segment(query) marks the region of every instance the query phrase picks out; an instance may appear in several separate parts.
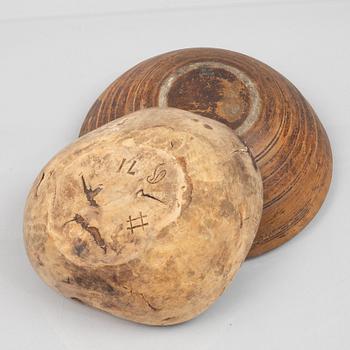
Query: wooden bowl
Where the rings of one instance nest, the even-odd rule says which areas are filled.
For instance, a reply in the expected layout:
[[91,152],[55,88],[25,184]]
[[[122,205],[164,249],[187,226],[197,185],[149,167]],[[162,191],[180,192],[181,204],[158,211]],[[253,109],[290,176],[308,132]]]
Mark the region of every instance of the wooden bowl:
[[183,322],[196,316],[205,310],[219,297],[230,282],[248,253],[257,231],[262,211],[263,201],[262,181],[258,168],[242,143],[230,128],[219,122],[174,108],[153,108],[134,113],[92,132],[69,145],[48,163],[36,179],[27,201],[24,226],[26,248],[33,266],[46,283],[64,295],[117,316],[137,322],[154,325],[165,325]]
[[170,106],[190,111],[222,122],[234,129],[251,151],[262,174],[264,189],[264,207],[260,227],[249,256],[259,255],[281,245],[293,237],[303,229],[317,213],[325,198],[330,184],[332,172],[332,157],[330,144],[325,131],[311,106],[294,86],[284,77],[268,66],[248,56],[227,50],[208,48],[194,48],[170,52],[149,59],[135,66],[116,80],[104,91],[91,108],[82,126],[80,136],[110,121],[137,110],[156,106],[165,107]]

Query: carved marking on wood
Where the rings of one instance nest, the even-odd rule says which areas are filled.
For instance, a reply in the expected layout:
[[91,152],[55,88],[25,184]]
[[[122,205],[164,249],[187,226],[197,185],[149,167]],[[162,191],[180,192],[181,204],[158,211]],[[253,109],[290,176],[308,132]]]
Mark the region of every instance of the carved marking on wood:
[[119,167],[118,172],[120,172],[126,160],[124,157]]
[[[127,221],[130,225],[131,226],[126,229],[131,231],[131,234],[133,234],[135,229],[140,228],[142,228],[144,231],[144,226],[147,226],[148,224],[148,223],[143,221],[143,219],[147,217],[147,215],[143,215],[142,212],[139,212],[139,215],[141,216],[132,219],[130,215],[129,218]],[[135,225],[135,226],[133,225],[135,220],[139,220],[140,224]]]
[[131,171],[136,163],[136,161],[134,160],[127,173],[131,175],[134,175],[135,173],[135,171]]
[[163,180],[167,173],[165,169],[163,169],[159,171],[159,168],[165,163],[162,163],[158,165],[157,166],[154,170],[153,174],[148,176],[146,179],[148,183],[153,184],[155,184]]
[[163,204],[166,204],[163,201],[156,197],[150,194],[146,193],[145,193],[143,189],[141,189],[136,192],[136,198],[140,193],[141,195],[141,196],[149,198],[157,201]]
[[[135,175],[135,171],[132,171],[132,170],[134,167],[136,163],[136,161],[134,160],[129,168],[127,172],[127,174],[134,175]],[[126,158],[122,158],[124,159],[122,160],[118,169],[118,172],[122,172],[121,171],[124,165],[127,160]]]

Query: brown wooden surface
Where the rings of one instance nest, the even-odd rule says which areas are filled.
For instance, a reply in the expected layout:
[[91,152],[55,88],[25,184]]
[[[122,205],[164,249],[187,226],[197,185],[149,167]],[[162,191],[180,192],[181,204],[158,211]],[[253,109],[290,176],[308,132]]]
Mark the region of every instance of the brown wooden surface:
[[198,114],[218,120],[232,127],[241,138],[249,147],[261,171],[264,187],[264,208],[260,227],[249,256],[259,255],[281,245],[300,232],[315,215],[324,201],[330,184],[332,172],[332,158],[329,140],[319,120],[310,105],[290,82],[273,69],[258,61],[245,55],[221,49],[197,48],[174,51],[146,60],[129,70],[108,87],[91,108],[82,126],[80,136],[110,121],[137,110],[157,106],[170,106],[188,110]]

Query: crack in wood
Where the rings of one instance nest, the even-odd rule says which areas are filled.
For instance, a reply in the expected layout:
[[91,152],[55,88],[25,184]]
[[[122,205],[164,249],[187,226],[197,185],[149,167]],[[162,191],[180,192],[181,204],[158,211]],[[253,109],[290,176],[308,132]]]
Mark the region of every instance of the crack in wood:
[[134,292],[132,288],[129,288],[129,287],[125,285],[121,285],[122,288],[126,290],[132,295],[136,295],[140,296],[149,308],[154,311],[160,311],[161,309],[162,308],[157,308],[150,303],[145,297],[143,293]]
[[106,254],[107,247],[105,242],[100,233],[98,228],[89,225],[88,221],[85,218],[78,214],[75,214],[74,218],[71,220],[65,223],[65,225],[70,222],[75,222],[78,224],[86,231],[92,236],[95,242],[104,252]]
[[39,182],[37,186],[36,187],[35,195],[37,198],[38,194],[38,191],[39,187],[44,179],[45,175],[44,171]]
[[144,294],[140,293],[138,293],[143,299],[144,301],[149,307],[150,308],[154,311],[158,311],[162,309],[160,309],[155,307],[145,298]]
[[83,175],[82,174],[81,179],[82,179],[83,189],[86,197],[89,203],[92,207],[99,207],[99,206],[94,198],[94,197],[98,195],[98,193],[103,189],[100,187],[98,187],[94,189],[92,189],[90,185],[89,188],[86,183]]

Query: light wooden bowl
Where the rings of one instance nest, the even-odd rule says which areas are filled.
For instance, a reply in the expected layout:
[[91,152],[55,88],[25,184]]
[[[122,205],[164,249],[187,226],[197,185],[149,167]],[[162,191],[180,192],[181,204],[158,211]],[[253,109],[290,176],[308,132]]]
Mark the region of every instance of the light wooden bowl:
[[102,127],[75,141],[52,159],[37,177],[27,200],[24,225],[26,248],[33,266],[46,283],[64,295],[120,317],[137,322],[154,325],[167,325],[183,322],[196,316],[205,310],[219,297],[230,282],[248,253],[258,228],[263,205],[261,176],[249,152],[230,128],[216,121],[174,108],[164,109],[154,108],[135,113]]

